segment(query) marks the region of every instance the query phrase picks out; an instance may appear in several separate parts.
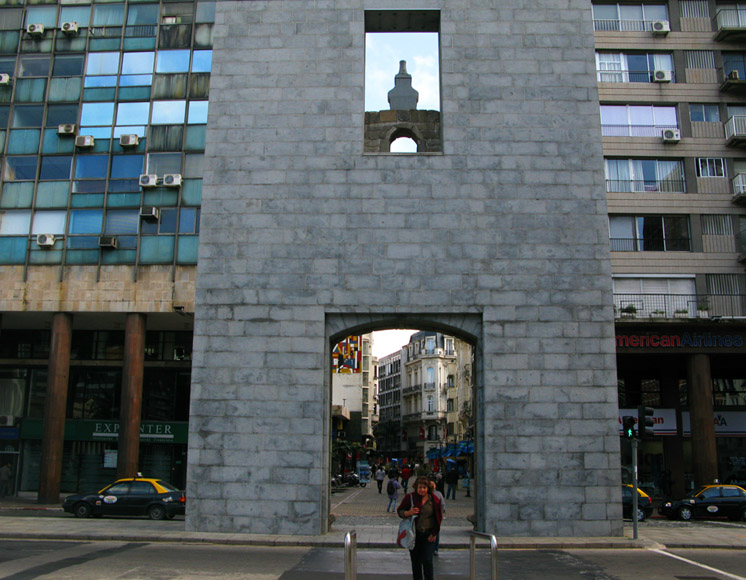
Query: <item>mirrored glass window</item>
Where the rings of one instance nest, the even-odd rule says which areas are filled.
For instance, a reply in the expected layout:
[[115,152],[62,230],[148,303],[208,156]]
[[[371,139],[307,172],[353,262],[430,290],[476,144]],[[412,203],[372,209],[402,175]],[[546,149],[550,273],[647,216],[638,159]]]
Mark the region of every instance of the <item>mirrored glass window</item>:
[[81,115],[81,126],[95,126],[112,125],[114,113],[114,103],[83,103]]
[[61,124],[77,124],[78,108],[78,104],[71,104],[69,105],[48,105],[47,114],[46,127],[56,127]]
[[153,104],[152,118],[151,123],[155,125],[158,124],[183,124],[185,119],[186,101],[155,101]]
[[102,178],[106,177],[108,166],[108,155],[78,155],[76,159],[75,178]]
[[112,157],[111,178],[114,179],[138,178],[143,171],[144,157],[143,155],[116,155]]
[[159,6],[156,2],[155,4],[130,4],[127,15],[127,26],[142,25],[157,24],[158,20],[158,10]]
[[86,75],[116,75],[119,71],[119,52],[103,52],[101,53],[89,53],[86,69]]
[[156,70],[157,73],[169,73],[188,72],[189,68],[190,52],[189,50],[173,50],[169,51],[159,51],[157,55]]
[[193,52],[192,72],[198,73],[203,72],[211,72],[212,54],[212,50],[199,50]]
[[15,75],[16,57],[0,57],[0,73],[9,74],[11,77]]
[[19,60],[19,66],[18,75],[22,77],[46,77],[49,73],[51,58],[49,55],[22,55]]
[[64,234],[66,227],[66,211],[38,211],[34,213],[31,232],[33,235],[46,233],[55,234]]
[[49,156],[41,158],[40,180],[65,180],[70,179],[72,163],[72,156]]
[[33,180],[36,178],[36,172],[38,159],[36,156],[30,157],[16,157],[10,156],[5,158],[5,165],[3,177],[4,181],[10,181]]
[[24,105],[22,106],[15,106],[13,112],[12,128],[29,127],[42,127],[44,110],[43,105]]
[[98,4],[94,6],[93,19],[92,26],[121,26],[124,22],[124,4],[113,4],[109,5],[103,4]]
[[105,230],[105,234],[137,234],[139,222],[139,210],[107,210]]
[[136,102],[132,103],[119,103],[117,106],[117,126],[134,125],[147,125],[148,120],[150,105],[148,102]]
[[191,101],[189,105],[188,124],[206,124],[208,115],[208,101]]
[[31,211],[6,211],[4,212],[0,212],[0,235],[28,235],[31,218]]
[[182,173],[181,168],[181,153],[149,153],[147,160],[147,173],[160,175],[172,173]]
[[41,24],[46,27],[53,28],[57,21],[57,6],[27,6],[25,25],[34,24]]
[[81,76],[83,72],[85,58],[84,55],[56,55],[54,62],[52,76]]
[[74,210],[70,212],[69,229],[69,234],[96,234],[101,233],[103,220],[103,210],[97,209],[95,210]]
[[140,74],[149,74],[153,72],[155,56],[155,52],[129,52],[123,54],[122,65],[122,69],[121,71],[123,75]]
[[65,6],[61,7],[60,12],[59,23],[68,22],[76,22],[79,27],[88,27],[90,22],[90,15],[91,9],[90,5],[84,5],[82,6]]

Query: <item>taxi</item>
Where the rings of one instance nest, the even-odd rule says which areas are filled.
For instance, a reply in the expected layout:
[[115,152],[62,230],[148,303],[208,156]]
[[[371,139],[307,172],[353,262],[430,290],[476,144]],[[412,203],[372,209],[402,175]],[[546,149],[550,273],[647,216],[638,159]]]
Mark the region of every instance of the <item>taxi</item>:
[[[652,498],[642,490],[638,488],[638,522],[641,522],[652,515],[653,511]],[[630,484],[622,484],[623,518],[632,519],[634,487]]]
[[678,500],[663,502],[659,508],[659,512],[670,519],[680,519],[686,521],[696,518],[703,518],[726,517],[733,521],[746,520],[746,490],[736,485],[729,485],[713,484],[700,487],[692,491],[683,498]]
[[96,492],[71,495],[65,498],[62,505],[64,511],[73,514],[79,518],[96,517],[116,515],[123,516],[147,516],[154,521],[185,514],[186,497],[184,492],[179,490],[171,484],[160,479],[147,478],[139,477],[120,479]]

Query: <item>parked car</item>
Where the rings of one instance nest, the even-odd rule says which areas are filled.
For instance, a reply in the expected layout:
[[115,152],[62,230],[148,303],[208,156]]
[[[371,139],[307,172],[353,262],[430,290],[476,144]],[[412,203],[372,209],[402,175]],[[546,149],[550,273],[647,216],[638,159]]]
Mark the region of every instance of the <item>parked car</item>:
[[677,518],[686,521],[696,518],[727,517],[733,521],[746,520],[746,490],[736,485],[706,485],[694,490],[680,500],[666,501],[659,507],[659,512],[671,519]]
[[[653,511],[652,498],[645,492],[638,488],[638,522],[641,522],[652,515]],[[629,484],[622,484],[623,518],[631,519],[632,517],[634,487]]]
[[137,477],[121,479],[97,492],[72,495],[65,498],[62,505],[64,511],[74,514],[77,518],[86,518],[91,516],[118,515],[139,516],[146,515],[152,519],[159,520],[185,514],[186,497],[184,492],[164,481],[159,479]]

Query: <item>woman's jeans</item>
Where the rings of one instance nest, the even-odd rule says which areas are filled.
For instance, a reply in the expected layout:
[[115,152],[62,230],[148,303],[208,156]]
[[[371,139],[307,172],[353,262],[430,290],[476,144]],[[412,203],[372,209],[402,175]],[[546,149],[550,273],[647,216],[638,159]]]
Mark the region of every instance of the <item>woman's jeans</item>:
[[433,580],[433,556],[435,549],[435,543],[428,542],[428,534],[422,534],[417,531],[415,546],[410,552],[410,556],[414,580]]
[[395,512],[396,510],[396,506],[397,498],[395,497],[391,497],[390,496],[388,505],[386,511],[389,512],[387,511]]

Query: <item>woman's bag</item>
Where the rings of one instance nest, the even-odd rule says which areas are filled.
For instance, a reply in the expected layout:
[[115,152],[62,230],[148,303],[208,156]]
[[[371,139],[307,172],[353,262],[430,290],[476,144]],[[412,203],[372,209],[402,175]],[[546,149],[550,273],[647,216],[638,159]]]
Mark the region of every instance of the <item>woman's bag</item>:
[[[405,548],[409,550],[413,549],[415,545],[416,533],[415,526],[416,514],[407,518],[402,519],[400,523],[396,542],[398,547]],[[411,495],[410,497],[410,510],[413,505]]]

